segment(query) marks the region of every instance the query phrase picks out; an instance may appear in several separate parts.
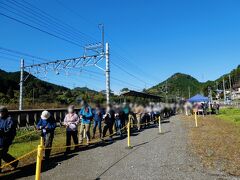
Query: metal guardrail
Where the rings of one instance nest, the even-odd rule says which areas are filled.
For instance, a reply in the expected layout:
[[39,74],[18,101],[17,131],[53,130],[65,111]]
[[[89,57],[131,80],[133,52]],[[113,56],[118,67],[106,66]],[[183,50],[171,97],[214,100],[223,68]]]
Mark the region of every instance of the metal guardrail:
[[[9,113],[11,117],[15,120],[17,120],[17,126],[18,130],[20,128],[26,127],[24,128],[30,128],[34,126],[38,121],[40,119],[41,113],[44,109],[33,109],[31,110],[9,110]],[[57,122],[62,122],[67,112],[67,109],[65,108],[59,108],[57,109],[46,109],[49,111],[56,121]],[[81,108],[76,108],[75,111],[79,111],[80,109]]]

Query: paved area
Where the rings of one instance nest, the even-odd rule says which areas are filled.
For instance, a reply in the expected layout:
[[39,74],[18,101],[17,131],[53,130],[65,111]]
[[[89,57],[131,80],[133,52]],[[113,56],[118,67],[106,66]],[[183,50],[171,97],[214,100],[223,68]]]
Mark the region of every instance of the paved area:
[[[131,142],[134,149],[126,149],[126,139],[115,141],[113,144],[105,146],[101,146],[82,151],[71,156],[67,160],[55,161],[53,159],[54,168],[50,168],[46,171],[42,173],[42,179],[47,180],[56,179],[60,180],[71,179],[85,180],[92,179],[120,180],[127,179],[133,180],[150,179],[158,180],[159,179],[175,179],[179,180],[188,179],[206,180],[225,179],[238,179],[236,178],[230,177],[221,172],[210,172],[201,166],[197,158],[190,154],[187,145],[187,128],[190,125],[187,122],[179,120],[178,116],[169,118],[169,123],[162,123],[164,134],[158,136],[158,129],[155,127],[144,130],[137,135],[131,137]],[[22,179],[34,179],[34,175],[33,176],[25,177]]]

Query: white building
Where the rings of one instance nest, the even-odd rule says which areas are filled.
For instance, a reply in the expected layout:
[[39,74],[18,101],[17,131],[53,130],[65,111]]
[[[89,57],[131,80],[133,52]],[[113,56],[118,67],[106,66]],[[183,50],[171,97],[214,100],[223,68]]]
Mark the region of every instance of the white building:
[[233,91],[232,92],[232,99],[235,100],[240,99],[240,86],[237,90]]

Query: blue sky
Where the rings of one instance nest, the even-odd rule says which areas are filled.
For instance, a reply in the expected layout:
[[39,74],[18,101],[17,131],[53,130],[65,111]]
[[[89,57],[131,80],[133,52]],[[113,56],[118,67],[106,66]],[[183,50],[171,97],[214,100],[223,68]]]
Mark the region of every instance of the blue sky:
[[[64,23],[70,25],[80,32],[84,33],[84,37],[80,36],[74,35],[73,39],[84,44],[82,41],[90,42],[94,43],[92,39],[100,41],[101,35],[97,25],[100,23],[105,23],[106,39],[110,44],[111,61],[116,64],[129,73],[124,72],[116,66],[111,63],[111,74],[114,79],[111,79],[111,88],[117,92],[124,87],[128,87],[131,89],[140,90],[145,87],[149,87],[164,80],[176,72],[180,72],[192,75],[200,81],[213,80],[235,68],[240,63],[239,59],[240,55],[239,46],[240,48],[240,2],[228,0],[181,0],[156,1],[150,0],[146,1],[142,0],[123,0],[119,1],[103,0],[90,0],[86,1],[80,0],[31,0],[26,1],[46,12],[50,15],[57,18]],[[81,56],[83,53],[82,48],[73,45],[8,19],[0,15],[0,47],[12,49],[52,60]],[[86,86],[97,90],[101,90],[105,88],[105,81],[102,72],[95,68],[91,67],[86,69],[97,73],[81,72],[77,69],[70,72],[61,72],[59,76],[50,72],[46,75],[40,73],[38,77],[51,82],[69,87]],[[0,49],[0,68],[9,71],[15,71],[19,69],[19,58],[6,55]],[[0,3],[0,11],[13,17],[22,18],[14,14],[12,14],[6,9],[11,7],[17,9],[17,13],[24,15],[21,11],[25,9],[16,7],[13,0],[3,1],[4,5]],[[52,25],[45,27],[50,31],[56,31],[56,27]],[[72,33],[70,29],[62,26],[66,33]],[[24,17],[23,21],[30,23],[35,23]],[[26,65],[34,62],[26,58]],[[103,62],[99,65],[104,66]],[[18,1],[24,4],[24,1]]]

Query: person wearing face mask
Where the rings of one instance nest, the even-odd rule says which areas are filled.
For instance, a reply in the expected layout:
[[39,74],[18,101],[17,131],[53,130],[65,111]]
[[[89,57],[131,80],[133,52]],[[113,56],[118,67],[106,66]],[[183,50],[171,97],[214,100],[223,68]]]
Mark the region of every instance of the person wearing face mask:
[[[64,124],[66,127],[66,146],[70,146],[71,144],[71,138],[72,138],[75,145],[79,144],[78,143],[78,127],[77,129],[80,120],[78,115],[74,112],[74,106],[72,105],[71,104],[68,108],[68,115],[67,113],[64,119]],[[69,153],[70,149],[70,147],[67,147],[66,150],[65,154]],[[75,146],[75,150],[78,150],[78,146]]]
[[83,134],[85,128],[87,140],[87,145],[89,144],[90,138],[90,127],[93,116],[91,107],[85,102],[84,103],[84,104],[82,108],[79,113],[80,114],[81,122],[79,137],[79,144],[82,144],[83,142]]
[[[8,109],[5,107],[1,106],[0,109],[0,167],[1,165],[1,161],[3,160],[7,163],[8,163],[15,160],[15,158],[8,153],[9,148],[13,141],[15,136],[16,136],[16,122],[10,117],[8,113]],[[11,170],[15,170],[18,164],[18,161],[13,162],[15,163],[10,164],[12,168],[11,169]],[[1,168],[0,171],[1,173]]]

